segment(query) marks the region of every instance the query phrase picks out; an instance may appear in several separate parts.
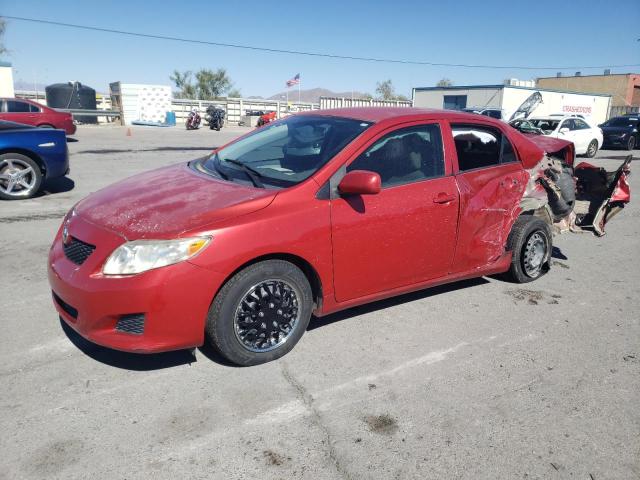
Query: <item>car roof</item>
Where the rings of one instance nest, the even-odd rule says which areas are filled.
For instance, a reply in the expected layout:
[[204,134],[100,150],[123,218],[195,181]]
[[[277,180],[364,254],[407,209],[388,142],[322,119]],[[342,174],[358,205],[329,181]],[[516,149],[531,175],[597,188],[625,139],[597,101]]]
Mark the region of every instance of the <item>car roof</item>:
[[[386,120],[405,120],[410,121],[416,119],[427,120],[434,119],[442,119],[454,121],[463,121],[477,122],[479,118],[477,114],[451,110],[431,109],[410,107],[353,107],[349,108],[343,108],[319,110],[313,110],[296,113],[298,115],[317,115],[341,117],[376,123]],[[483,117],[483,121],[493,121],[497,125],[503,125],[503,123],[490,117]]]

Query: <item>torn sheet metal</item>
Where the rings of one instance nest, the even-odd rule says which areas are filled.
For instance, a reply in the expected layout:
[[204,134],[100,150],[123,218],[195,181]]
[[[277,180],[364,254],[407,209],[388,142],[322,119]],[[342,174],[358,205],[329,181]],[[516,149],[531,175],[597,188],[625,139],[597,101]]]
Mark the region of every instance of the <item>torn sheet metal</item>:
[[620,167],[615,172],[583,162],[572,168],[574,156],[573,145],[569,146],[561,143],[553,142],[546,145],[547,150],[536,166],[527,170],[529,178],[520,203],[521,211],[548,212],[556,231],[560,233],[567,231],[577,232],[582,231],[591,231],[598,236],[604,235],[606,223],[623,209],[625,204],[630,201],[630,190],[628,180],[632,155],[628,156]]

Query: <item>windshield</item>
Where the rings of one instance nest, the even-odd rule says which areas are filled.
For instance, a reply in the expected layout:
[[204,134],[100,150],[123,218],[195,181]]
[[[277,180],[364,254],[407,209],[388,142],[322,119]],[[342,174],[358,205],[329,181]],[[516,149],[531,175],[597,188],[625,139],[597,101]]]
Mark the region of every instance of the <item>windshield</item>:
[[371,123],[345,118],[310,115],[295,115],[258,129],[252,134],[220,150],[203,161],[201,165],[207,172],[219,175],[230,180],[252,183],[257,186],[284,187],[294,185],[308,178],[324,165],[356,137],[371,125]]
[[604,123],[604,126],[613,127],[634,127],[638,120],[637,118],[629,117],[617,117],[611,119]]
[[527,119],[530,125],[536,128],[541,130],[546,134],[553,132],[557,127],[561,120],[547,119]]

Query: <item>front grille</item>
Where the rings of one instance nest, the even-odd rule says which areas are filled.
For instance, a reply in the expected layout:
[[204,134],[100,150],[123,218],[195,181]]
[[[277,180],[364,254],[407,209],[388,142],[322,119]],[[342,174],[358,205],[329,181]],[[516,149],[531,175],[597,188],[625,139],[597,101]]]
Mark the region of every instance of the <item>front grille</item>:
[[145,317],[143,313],[139,313],[133,314],[122,315],[118,321],[115,328],[118,331],[131,334],[140,335],[144,333],[144,327]]
[[54,300],[55,300],[62,310],[70,316],[75,319],[77,319],[78,315],[78,310],[68,304],[63,300],[54,292],[52,292]]
[[82,241],[73,237],[72,236],[68,244],[63,243],[63,247],[65,255],[70,261],[78,265],[82,265],[95,249],[95,246]]

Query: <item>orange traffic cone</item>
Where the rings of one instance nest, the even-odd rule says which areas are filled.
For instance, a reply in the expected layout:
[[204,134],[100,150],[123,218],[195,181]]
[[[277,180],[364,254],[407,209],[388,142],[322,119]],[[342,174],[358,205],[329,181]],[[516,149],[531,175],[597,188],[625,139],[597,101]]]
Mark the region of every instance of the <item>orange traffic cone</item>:
[[132,136],[131,128],[128,128],[126,134],[126,136]]

